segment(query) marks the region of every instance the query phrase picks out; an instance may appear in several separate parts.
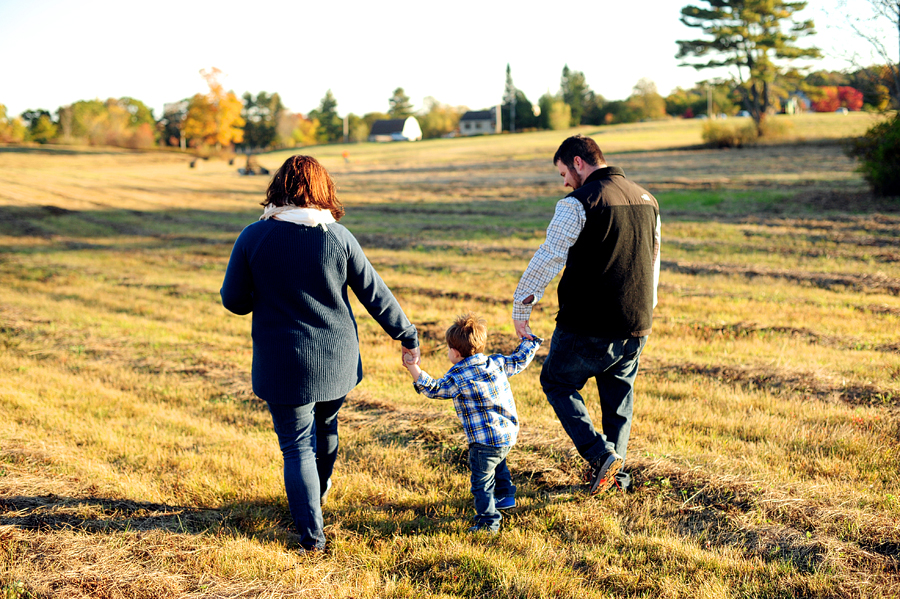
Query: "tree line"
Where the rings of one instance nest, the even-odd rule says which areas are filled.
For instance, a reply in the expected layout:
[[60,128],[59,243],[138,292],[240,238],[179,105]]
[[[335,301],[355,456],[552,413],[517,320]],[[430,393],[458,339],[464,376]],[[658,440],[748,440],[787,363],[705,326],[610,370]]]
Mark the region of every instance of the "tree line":
[[[678,41],[677,58],[698,70],[724,68],[731,73],[728,79],[705,79],[689,89],[677,88],[663,98],[652,80],[640,78],[627,99],[609,101],[591,89],[583,72],[563,66],[558,91],[545,93],[534,104],[514,85],[510,64],[507,68],[501,108],[503,130],[516,132],[539,129],[563,129],[580,125],[602,125],[668,118],[744,114],[751,115],[761,136],[765,131],[763,123],[767,116],[784,110],[790,98],[802,93],[820,111],[842,107],[878,111],[897,107],[900,96],[900,73],[892,62],[843,72],[817,71],[807,75],[789,65],[796,58],[814,59],[821,56],[819,49],[800,45],[801,38],[815,33],[813,22],[796,16],[808,3],[788,0],[703,0],[708,6],[687,5],[681,11],[681,22],[702,32],[699,39]],[[337,100],[329,89],[318,106],[305,115],[287,110],[278,93],[244,93],[241,98],[221,86],[218,69],[201,71],[210,91],[168,104],[159,120],[145,104],[133,98],[84,100],[59,108],[54,115],[46,110],[28,110],[17,116],[8,115],[0,103],[0,142],[74,143],[142,148],[158,145],[203,148],[237,147],[252,150],[291,147],[341,141],[364,141],[376,120],[417,117],[425,138],[452,135],[467,107],[447,105],[427,96],[423,107],[415,112],[402,86],[390,94],[387,111],[339,116]],[[896,0],[869,0],[876,7],[895,7]],[[886,17],[900,21],[900,13],[887,12]]]
[[[341,141],[365,141],[374,121],[416,116],[426,138],[444,137],[455,131],[467,107],[447,105],[427,96],[421,110],[415,111],[403,88],[396,88],[388,99],[386,111],[340,117],[337,100],[329,89],[317,106],[305,115],[287,110],[278,93],[259,92],[238,97],[233,91],[225,91],[218,80],[219,70],[202,71],[210,91],[167,105],[162,117],[156,120],[152,110],[135,98],[81,100],[59,108],[54,114],[44,109],[29,109],[17,116],[8,115],[0,103],[0,142],[60,143],[133,148],[168,146],[191,148],[237,147],[252,150],[293,147]],[[627,99],[608,101],[590,88],[583,73],[565,66],[562,71],[558,92],[543,94],[534,105],[514,83],[509,65],[501,107],[503,130],[516,132],[545,129],[563,129],[579,125],[605,125],[677,117],[688,118],[708,113],[734,115],[743,109],[740,95],[726,80],[701,81],[689,89],[677,88],[663,97],[652,80],[640,78]],[[821,111],[845,106],[852,110],[884,110],[891,106],[890,67],[878,66],[848,72],[816,71],[788,85],[776,83],[770,87],[772,109],[780,112],[791,94],[804,91]]]

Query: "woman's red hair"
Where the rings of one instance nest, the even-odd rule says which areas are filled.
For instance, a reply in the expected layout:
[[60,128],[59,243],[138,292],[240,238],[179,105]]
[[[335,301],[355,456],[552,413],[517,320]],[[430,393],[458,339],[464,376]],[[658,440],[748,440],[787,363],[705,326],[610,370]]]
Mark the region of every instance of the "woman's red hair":
[[266,196],[263,206],[275,205],[279,207],[288,205],[329,210],[337,221],[346,213],[337,197],[335,184],[326,169],[312,156],[296,155],[287,159],[275,174],[267,189]]

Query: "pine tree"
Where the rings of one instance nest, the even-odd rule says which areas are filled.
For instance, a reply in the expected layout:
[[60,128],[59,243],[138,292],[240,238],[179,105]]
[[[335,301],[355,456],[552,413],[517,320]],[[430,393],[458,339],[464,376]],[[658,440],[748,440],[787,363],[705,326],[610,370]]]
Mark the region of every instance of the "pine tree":
[[516,131],[516,111],[519,92],[512,80],[510,63],[506,67],[506,78],[503,102],[504,102],[502,112],[508,115],[508,119],[504,119],[508,124],[507,129],[513,133]]
[[262,90],[255,98],[247,91],[243,96],[243,105],[242,116],[246,122],[244,129],[244,145],[250,148],[266,148],[275,143],[277,135],[277,128],[281,115],[285,108],[278,93],[270,94]]
[[308,116],[310,120],[318,121],[318,132],[320,137],[320,141],[329,142],[338,141],[342,139],[343,135],[343,121],[337,112],[337,102],[330,88],[322,99],[318,108],[310,111]]
[[388,114],[393,119],[405,119],[413,114],[413,110],[409,96],[406,95],[402,87],[398,87],[394,91],[392,96],[389,100],[389,109]]
[[692,66],[697,69],[732,67],[736,68],[735,87],[741,96],[743,106],[753,117],[761,134],[763,119],[774,110],[774,89],[779,79],[788,76],[788,71],[776,62],[804,58],[819,58],[821,54],[818,48],[803,48],[796,45],[800,37],[815,34],[813,20],[797,21],[792,17],[808,5],[803,1],[795,2],[784,0],[704,0],[710,7],[686,6],[681,11],[681,20],[686,26],[698,28],[713,39],[678,40],[679,49],[676,59],[698,58],[700,62],[683,62],[681,66]]
[[591,102],[593,97],[593,93],[587,84],[583,72],[579,71],[570,70],[568,66],[564,65],[561,78],[560,93],[563,101],[570,106],[571,112],[571,117],[570,126],[579,126],[582,122],[582,117],[586,108]]

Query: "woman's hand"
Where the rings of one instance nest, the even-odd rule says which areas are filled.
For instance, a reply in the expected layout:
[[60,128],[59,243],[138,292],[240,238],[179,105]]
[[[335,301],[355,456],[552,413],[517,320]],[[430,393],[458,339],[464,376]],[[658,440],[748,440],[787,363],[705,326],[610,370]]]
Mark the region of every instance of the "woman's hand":
[[418,380],[422,372],[419,366],[416,362],[419,358],[410,354],[406,354],[403,358],[404,365],[414,380]]
[[401,359],[405,367],[409,363],[418,365],[420,361],[420,351],[419,347],[411,349],[406,348],[401,346]]

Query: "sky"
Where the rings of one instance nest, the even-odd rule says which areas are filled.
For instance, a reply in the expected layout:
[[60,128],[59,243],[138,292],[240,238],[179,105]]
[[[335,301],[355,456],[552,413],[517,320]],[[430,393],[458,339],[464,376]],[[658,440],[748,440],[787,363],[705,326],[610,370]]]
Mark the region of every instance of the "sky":
[[[449,2],[346,0],[156,1],[142,3],[105,0],[0,0],[0,102],[11,116],[32,108],[52,111],[79,100],[133,97],[147,104],[159,119],[164,105],[209,90],[199,71],[216,67],[222,71],[221,84],[238,94],[277,91],[287,109],[304,114],[317,107],[328,89],[335,95],[339,115],[387,112],[394,89],[402,86],[417,111],[429,95],[446,104],[480,110],[501,102],[508,63],[516,86],[535,104],[542,94],[557,91],[563,66],[584,73],[589,87],[609,100],[626,99],[639,78],[650,78],[664,96],[677,87],[689,88],[716,73],[678,66],[676,39],[696,39],[702,33],[679,23],[680,8],[689,0],[597,0],[583,4],[525,0],[517,2],[490,0]],[[848,68],[847,54],[869,55],[869,47],[845,27],[849,15],[869,13],[868,0],[812,0],[799,17],[815,19],[817,34],[803,43],[819,47],[825,55],[813,68],[840,70]],[[886,31],[884,39],[896,38],[896,31]]]

